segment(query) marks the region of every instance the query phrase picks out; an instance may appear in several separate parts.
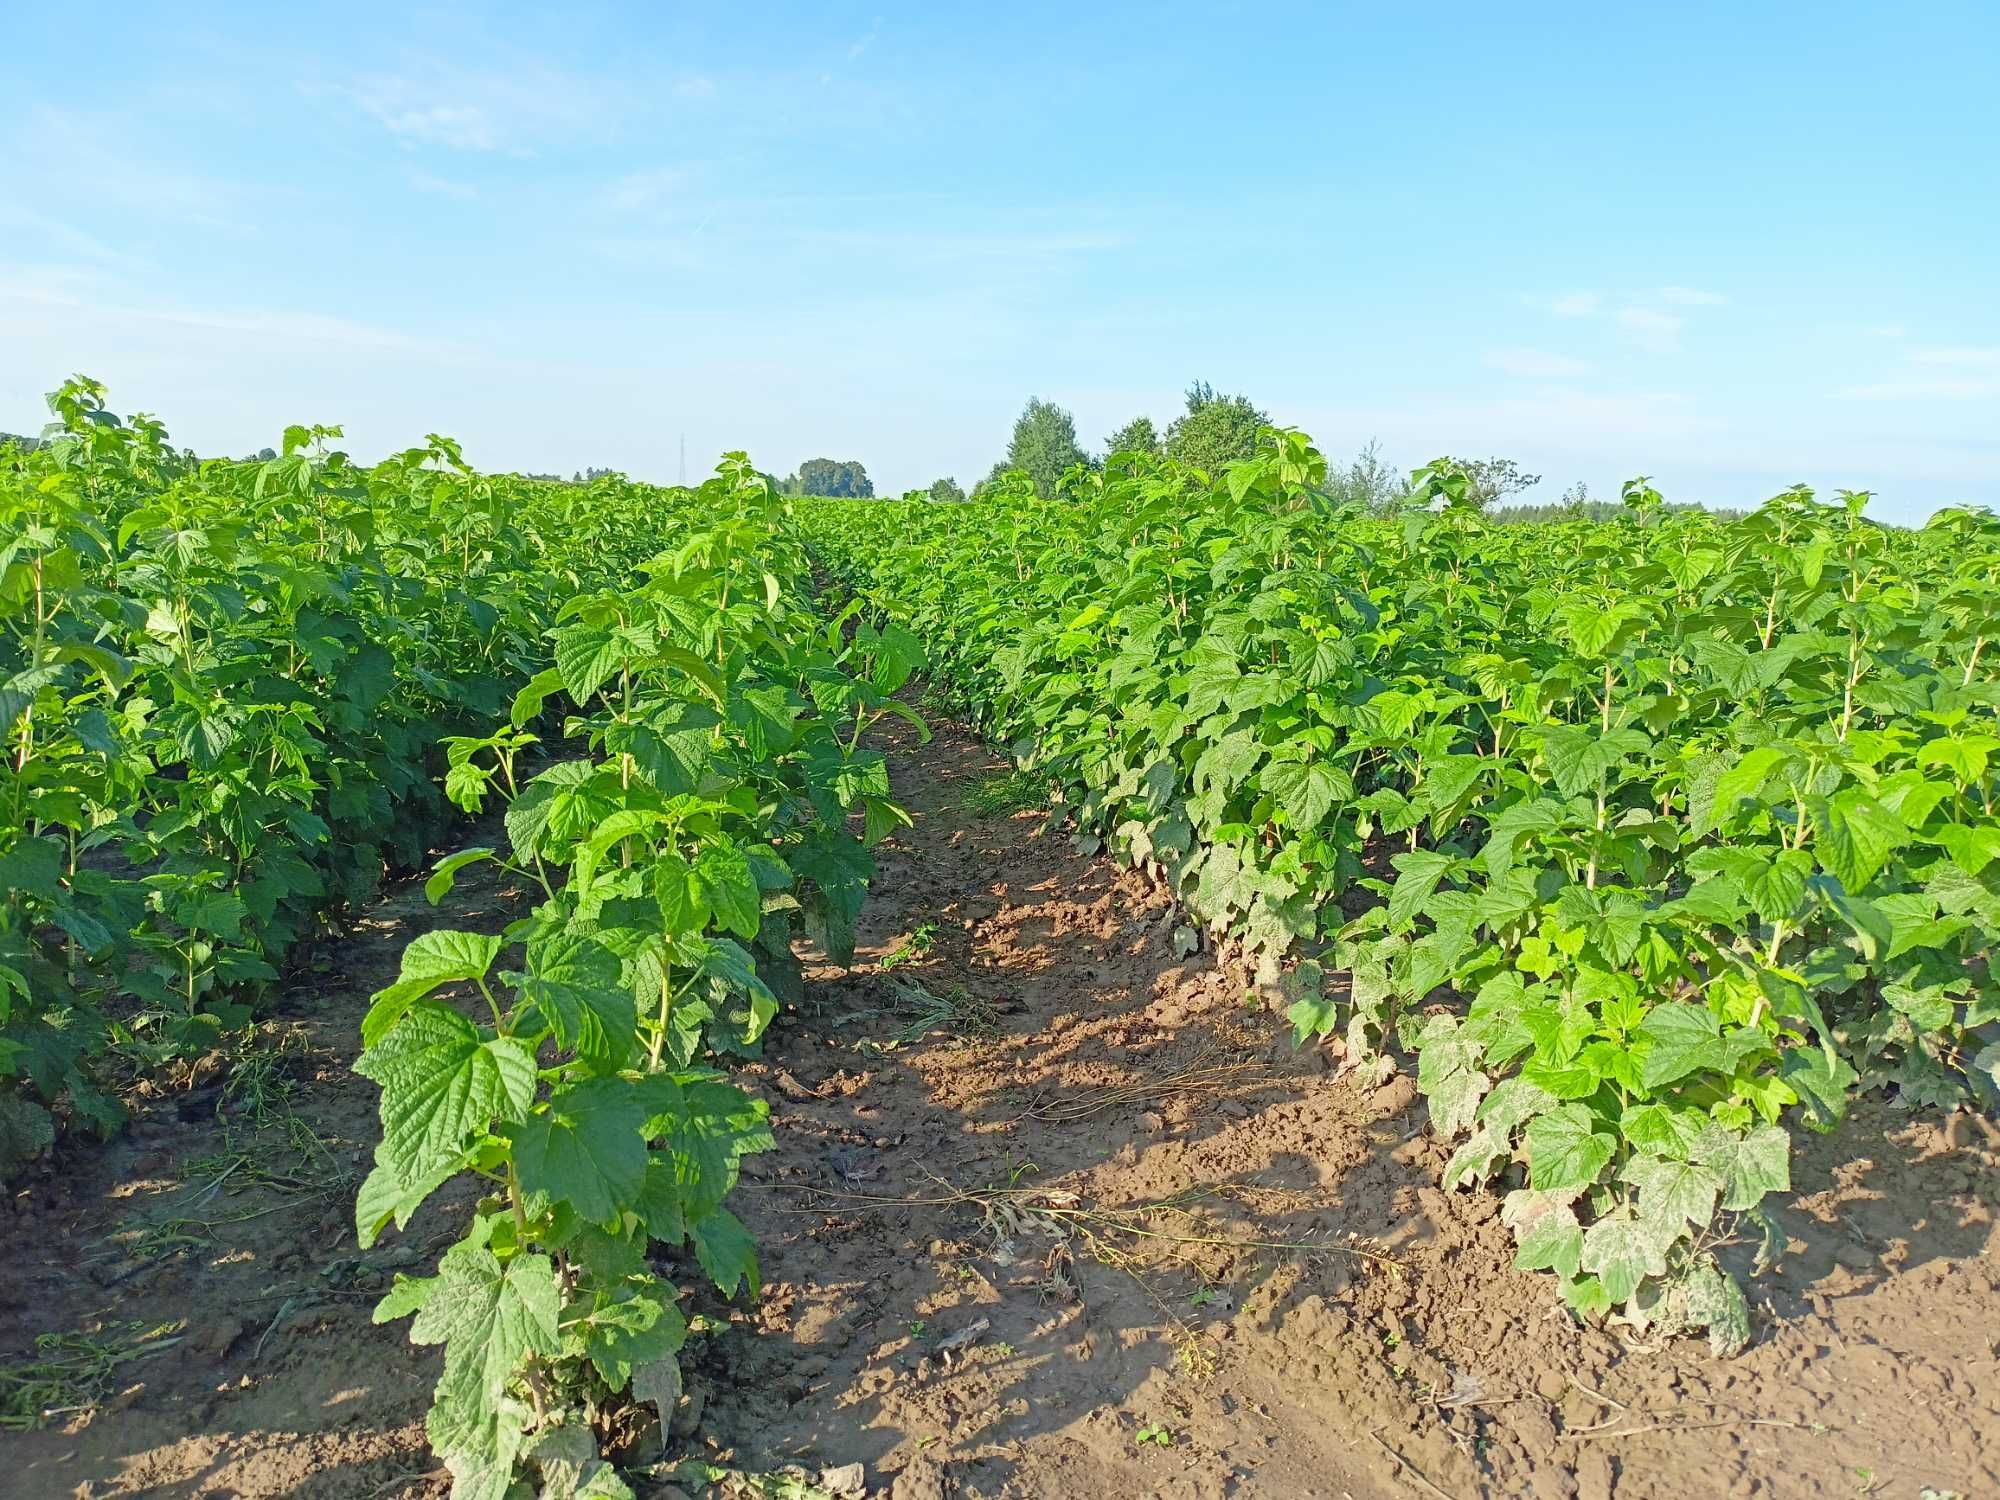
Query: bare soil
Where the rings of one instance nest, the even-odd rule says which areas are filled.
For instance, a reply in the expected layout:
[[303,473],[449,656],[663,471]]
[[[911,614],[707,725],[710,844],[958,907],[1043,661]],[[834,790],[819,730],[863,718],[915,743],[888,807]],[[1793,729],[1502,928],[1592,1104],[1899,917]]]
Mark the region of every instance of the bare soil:
[[[966,801],[1006,766],[949,725],[926,747],[898,738],[895,783],[916,824],[884,849],[854,968],[812,967],[805,1014],[785,1017],[741,1080],[770,1099],[780,1149],[753,1160],[734,1204],[763,1245],[764,1294],[753,1307],[699,1303],[721,1327],[689,1345],[689,1390],[669,1446],[743,1469],[863,1467],[868,1492],[906,1500],[976,1496],[1651,1497],[2000,1494],[2000,1296],[1994,1218],[2000,1183],[1986,1135],[1872,1104],[1796,1158],[1784,1261],[1751,1284],[1757,1337],[1740,1357],[1573,1323],[1544,1278],[1517,1273],[1493,1197],[1437,1188],[1445,1156],[1407,1075],[1375,1086],[1328,1048],[1296,1049],[1239,967],[1179,942],[1170,904],[1141,877],[1079,854],[1034,812],[973,814]],[[53,1358],[38,1336],[77,1333],[128,1353],[40,1431],[0,1433],[0,1492],[10,1496],[385,1497],[444,1494],[421,1427],[437,1360],[368,1314],[394,1270],[426,1268],[466,1205],[448,1199],[365,1255],[352,1241],[351,1196],[374,1140],[374,1087],[347,1072],[367,994],[393,975],[402,945],[430,924],[499,928],[528,898],[491,880],[466,882],[439,912],[404,888],[288,989],[251,1070],[221,1071],[138,1103],[134,1127],[107,1148],[65,1147],[0,1212],[0,1366]]]

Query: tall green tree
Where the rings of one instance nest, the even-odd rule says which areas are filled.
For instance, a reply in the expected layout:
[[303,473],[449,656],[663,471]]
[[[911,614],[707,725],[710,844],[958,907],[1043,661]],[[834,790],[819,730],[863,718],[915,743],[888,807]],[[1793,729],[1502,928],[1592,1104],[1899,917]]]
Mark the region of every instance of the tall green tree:
[[1015,424],[1005,459],[996,464],[987,481],[990,485],[1008,471],[1017,469],[1029,474],[1038,494],[1047,499],[1059,493],[1061,475],[1073,465],[1092,463],[1078,442],[1073,413],[1053,403],[1031,397]]
[[966,497],[964,490],[953,477],[947,476],[934,481],[927,492],[930,501],[940,503],[956,503],[964,501]]
[[1125,424],[1106,439],[1105,448],[1107,457],[1121,453],[1139,453],[1154,454],[1160,452],[1161,442],[1155,425],[1149,416],[1140,415]]
[[803,462],[795,475],[780,485],[786,494],[846,498],[873,498],[875,490],[863,464],[858,461],[838,461],[827,458],[815,458]]
[[1197,382],[1186,391],[1186,412],[1168,427],[1164,446],[1168,456],[1217,477],[1228,463],[1253,456],[1259,431],[1270,424],[1269,415],[1241,395],[1222,395],[1206,382]]
[[1430,467],[1435,470],[1458,470],[1468,479],[1465,502],[1480,510],[1487,509],[1510,495],[1533,487],[1541,482],[1542,475],[1525,472],[1515,460],[1501,458],[1471,459],[1447,456],[1434,459]]
[[1357,504],[1377,514],[1389,514],[1398,508],[1409,489],[1408,479],[1381,458],[1380,442],[1372,439],[1344,468],[1329,468],[1326,484],[1328,494],[1337,501]]

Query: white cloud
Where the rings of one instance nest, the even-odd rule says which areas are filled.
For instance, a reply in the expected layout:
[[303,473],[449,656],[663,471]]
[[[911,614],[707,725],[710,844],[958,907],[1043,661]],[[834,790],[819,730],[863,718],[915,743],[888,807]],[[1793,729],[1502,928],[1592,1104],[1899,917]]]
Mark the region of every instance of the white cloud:
[[673,92],[676,97],[689,100],[703,100],[715,97],[718,91],[715,81],[709,77],[696,75],[678,80],[673,86]]
[[1563,355],[1529,348],[1492,350],[1483,356],[1483,364],[1507,374],[1532,379],[1561,379],[1588,375],[1594,368],[1589,362]]
[[1621,334],[1630,342],[1652,352],[1666,352],[1677,347],[1686,320],[1682,317],[1639,306],[1625,306],[1616,313],[1616,322]]
[[1599,311],[1603,302],[1602,294],[1590,291],[1581,291],[1559,295],[1546,301],[1543,305],[1555,315],[1565,317],[1585,317],[1593,315]]
[[1656,293],[1658,300],[1672,305],[1692,307],[1697,306],[1721,306],[1727,304],[1728,298],[1720,293],[1680,286],[1665,286]]
[[301,85],[306,94],[341,97],[407,145],[468,152],[530,155],[540,144],[602,133],[624,112],[624,104],[607,80],[582,78],[524,57],[504,59],[499,65],[475,69],[431,59],[419,60],[400,71],[372,74],[335,86]]
[[393,134],[414,142],[468,151],[491,151],[499,149],[502,139],[492,120],[482,108],[469,105],[435,104],[424,106],[397,106],[381,95],[363,94],[356,102]]
[[873,18],[867,33],[850,45],[847,50],[847,56],[851,60],[860,58],[869,48],[880,34],[883,23],[882,17],[878,15]]
[[342,349],[414,351],[437,348],[436,342],[373,324],[315,312],[243,308],[204,308],[126,300],[74,282],[29,276],[0,276],[0,299],[24,306],[64,309],[87,321],[113,327],[143,325],[247,336],[265,346],[303,344]]
[[[11,194],[46,206],[69,204],[72,210],[104,220],[108,203],[124,209],[133,229],[143,233],[157,221],[249,234],[257,232],[258,214],[250,207],[248,190],[232,182],[183,170],[147,154],[149,139],[141,129],[122,128],[118,119],[40,105],[17,123],[9,119],[0,149],[9,159]],[[124,259],[112,248],[108,259]]]
[[80,229],[36,211],[23,203],[0,197],[0,225],[38,235],[64,252],[108,265],[136,265],[133,258]]
[[1913,363],[1932,366],[1985,369],[1989,368],[2000,369],[2000,347],[1978,347],[1961,346],[1925,348],[1910,351],[1905,358]]
[[693,171],[684,167],[661,167],[629,173],[613,181],[605,191],[606,204],[617,213],[634,213],[662,206],[668,200],[678,198],[694,179]]
[[1837,394],[1845,398],[1872,401],[1911,401],[2000,399],[2000,379],[1964,378],[1905,378],[1842,388]]
[[418,191],[445,197],[460,201],[468,201],[478,196],[478,191],[473,185],[441,177],[423,171],[413,170],[406,175],[410,186]]

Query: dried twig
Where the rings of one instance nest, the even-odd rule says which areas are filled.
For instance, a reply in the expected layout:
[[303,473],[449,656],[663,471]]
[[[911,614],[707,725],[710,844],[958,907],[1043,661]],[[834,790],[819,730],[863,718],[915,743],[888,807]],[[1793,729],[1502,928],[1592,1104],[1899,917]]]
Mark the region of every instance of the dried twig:
[[1415,1481],[1438,1500],[1453,1500],[1452,1496],[1431,1481],[1406,1458],[1396,1453],[1375,1431],[1371,1430],[1369,1435],[1390,1459],[1408,1472]]
[[1017,1120],[1029,1118],[1056,1123],[1076,1123],[1123,1104],[1147,1102],[1177,1094],[1208,1090],[1257,1066],[1253,1059],[1231,1063],[1193,1066],[1159,1078],[1125,1084],[1109,1085],[1077,1094],[1039,1097]]

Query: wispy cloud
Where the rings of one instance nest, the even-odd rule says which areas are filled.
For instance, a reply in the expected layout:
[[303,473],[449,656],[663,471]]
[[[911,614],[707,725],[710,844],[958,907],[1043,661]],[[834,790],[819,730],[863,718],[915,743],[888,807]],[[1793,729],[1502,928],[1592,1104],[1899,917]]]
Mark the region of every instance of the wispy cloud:
[[1615,321],[1620,333],[1627,341],[1651,352],[1666,352],[1677,347],[1686,321],[1683,317],[1640,306],[1625,306],[1617,311]]
[[1530,304],[1560,318],[1589,319],[1607,315],[1622,340],[1653,352],[1663,352],[1676,348],[1687,325],[1687,313],[1668,309],[1698,309],[1725,306],[1729,299],[1719,292],[1679,285],[1666,285],[1649,291],[1608,294],[1592,290],[1578,290],[1550,297],[1530,297]]
[[1845,387],[1837,393],[1844,398],[1872,401],[1941,401],[1991,399],[2000,398],[2000,379],[1968,378],[1917,378],[1911,377]]
[[1929,346],[1904,350],[1898,365],[1884,379],[1845,386],[1837,394],[1848,399],[1888,402],[1905,401],[1958,401],[2000,398],[2000,346]]
[[848,46],[847,55],[850,60],[860,58],[869,48],[881,33],[884,19],[878,15],[872,19],[868,32]]
[[370,74],[336,85],[303,84],[304,93],[341,98],[410,148],[426,147],[471,153],[507,153],[524,157],[549,143],[605,132],[623,111],[623,104],[608,81],[572,75],[529,58],[509,58],[491,67],[471,68],[436,60],[417,60],[399,71]]
[[437,342],[380,325],[311,311],[216,307],[149,301],[129,285],[121,290],[115,282],[62,270],[39,273],[0,265],[0,301],[61,310],[123,325],[147,324],[240,335],[287,344],[301,343],[361,350],[420,350],[437,347]]
[[371,93],[358,96],[360,106],[393,134],[413,142],[469,151],[494,151],[501,146],[501,134],[485,110],[477,106],[439,103],[419,106],[395,104],[385,96]]
[[629,214],[655,209],[680,199],[697,178],[694,169],[682,166],[669,166],[631,172],[613,181],[605,190],[605,202],[616,212]]
[[240,185],[150,158],[141,132],[121,129],[118,120],[50,106],[32,108],[0,141],[10,158],[10,188],[15,196],[29,195],[42,204],[74,201],[75,206],[101,216],[107,203],[126,211],[141,228],[158,221],[203,228],[255,233],[256,215],[247,209],[248,192]]
[[1555,353],[1529,348],[1492,350],[1483,356],[1483,364],[1507,374],[1527,379],[1562,379],[1579,377],[1591,373],[1594,367],[1587,361]]
[[40,237],[61,253],[78,256],[107,265],[136,265],[135,258],[110,246],[100,239],[72,225],[39,212],[22,203],[0,196],[0,226]]
[[676,97],[686,100],[704,100],[716,97],[719,88],[712,78],[700,74],[679,79],[673,86],[672,91]]
[[1913,363],[1931,366],[1986,369],[2000,369],[2000,346],[1990,347],[1959,346],[1924,348],[1910,351],[1906,357]]
[[419,170],[412,170],[406,175],[410,186],[418,191],[460,201],[470,201],[478,196],[478,189],[471,184],[445,178]]
[[1112,232],[1080,230],[1037,231],[930,229],[823,228],[801,231],[796,239],[810,246],[902,256],[918,260],[1038,260],[1093,254],[1122,248],[1131,242],[1128,235]]

